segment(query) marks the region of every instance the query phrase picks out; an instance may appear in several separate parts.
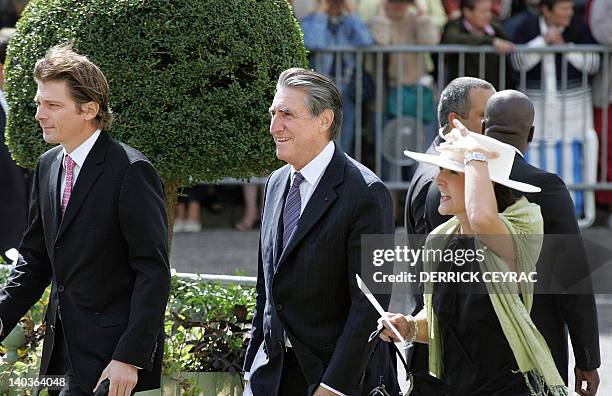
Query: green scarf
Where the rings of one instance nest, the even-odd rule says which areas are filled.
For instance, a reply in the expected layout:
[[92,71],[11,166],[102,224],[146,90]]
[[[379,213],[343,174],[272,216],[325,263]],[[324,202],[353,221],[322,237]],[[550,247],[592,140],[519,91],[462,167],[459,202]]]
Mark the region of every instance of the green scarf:
[[[491,302],[505,336],[532,395],[568,395],[568,390],[558,372],[547,344],[529,316],[533,301],[533,284],[528,282],[516,283],[496,283],[488,282],[486,285]],[[500,214],[500,218],[508,228],[513,239],[518,273],[535,271],[536,263],[542,246],[543,222],[539,206],[529,202],[523,197]],[[439,323],[432,306],[433,283],[425,286],[425,302],[428,322],[429,344],[429,370],[431,375],[441,379],[443,372],[443,353]],[[451,237],[457,233],[460,224],[458,218],[454,217],[431,232],[425,244],[426,249],[445,250]],[[505,262],[476,238],[476,249],[484,249],[484,260],[480,262],[481,272],[508,272],[509,268]],[[438,263],[432,260],[424,261],[424,270],[433,272]],[[532,388],[533,383],[537,384],[536,389]]]

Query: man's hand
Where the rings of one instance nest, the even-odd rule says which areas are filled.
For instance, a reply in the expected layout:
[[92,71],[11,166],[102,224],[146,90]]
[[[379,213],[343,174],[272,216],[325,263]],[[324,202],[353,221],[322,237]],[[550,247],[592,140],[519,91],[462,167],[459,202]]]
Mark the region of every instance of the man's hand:
[[320,385],[314,393],[313,396],[338,396],[337,394],[321,386]]
[[103,371],[94,389],[94,393],[96,389],[97,389],[101,382],[108,378],[110,379],[109,396],[129,396],[136,385],[138,378],[138,369],[132,365],[115,360],[112,360]]
[[514,44],[510,41],[498,38],[494,38],[493,41],[493,45],[498,53],[502,54],[506,54],[514,51],[515,49]]
[[[574,372],[575,374],[575,391],[582,396],[592,396],[596,395],[599,386],[600,380],[597,369],[589,371],[584,371],[575,366]],[[586,390],[582,388],[582,381],[586,381],[587,385]]]

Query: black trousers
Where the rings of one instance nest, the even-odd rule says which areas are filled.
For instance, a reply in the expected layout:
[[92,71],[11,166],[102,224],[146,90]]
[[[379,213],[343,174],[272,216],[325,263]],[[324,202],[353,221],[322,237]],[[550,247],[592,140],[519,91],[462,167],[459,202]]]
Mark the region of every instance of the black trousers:
[[64,387],[60,390],[56,389],[48,390],[50,396],[89,396],[94,392],[86,392],[79,387],[71,368],[64,336],[61,320],[59,316],[56,318],[54,344],[52,354],[47,372],[47,375],[53,375],[64,376],[65,380]]
[[278,396],[307,396],[308,389],[308,385],[300,367],[296,356],[292,348],[288,348],[284,356],[280,387],[279,388]]

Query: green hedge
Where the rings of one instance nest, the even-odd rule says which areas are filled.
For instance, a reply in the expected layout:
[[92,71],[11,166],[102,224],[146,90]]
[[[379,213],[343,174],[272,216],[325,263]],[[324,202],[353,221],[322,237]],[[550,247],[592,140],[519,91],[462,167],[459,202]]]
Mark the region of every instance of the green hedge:
[[268,131],[269,121],[267,110],[272,100],[277,76],[286,68],[308,64],[301,33],[286,0],[33,0],[26,8],[10,44],[7,57],[5,88],[10,110],[7,128],[8,146],[19,164],[33,168],[39,155],[49,148],[44,142],[35,115],[34,97],[36,88],[32,73],[35,62],[53,45],[73,40],[75,49],[99,65],[109,80],[111,91],[111,104],[115,117],[112,135],[140,150],[153,162],[164,180],[186,185],[198,180],[212,181],[224,177],[246,177],[263,174],[278,165]]

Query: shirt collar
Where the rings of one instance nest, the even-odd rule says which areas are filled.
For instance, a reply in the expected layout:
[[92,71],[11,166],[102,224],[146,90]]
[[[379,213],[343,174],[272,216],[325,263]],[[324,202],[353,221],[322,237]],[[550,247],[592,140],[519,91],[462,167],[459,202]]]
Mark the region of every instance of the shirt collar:
[[463,24],[464,26],[469,32],[474,33],[483,32],[487,35],[489,36],[493,36],[495,35],[495,31],[492,26],[488,24],[481,30],[476,28],[464,18],[463,19]]
[[[88,155],[98,138],[102,130],[98,129],[84,142],[78,147],[70,153],[70,156],[76,164],[80,167],[82,167],[84,162]],[[68,154],[64,148],[62,149],[64,157]]]
[[[311,185],[315,185],[318,181],[331,161],[333,156],[335,147],[333,141],[330,141],[322,151],[312,160],[305,166],[300,171],[306,182],[307,182]],[[293,177],[296,172],[295,168],[291,165],[291,179],[293,182]]]

